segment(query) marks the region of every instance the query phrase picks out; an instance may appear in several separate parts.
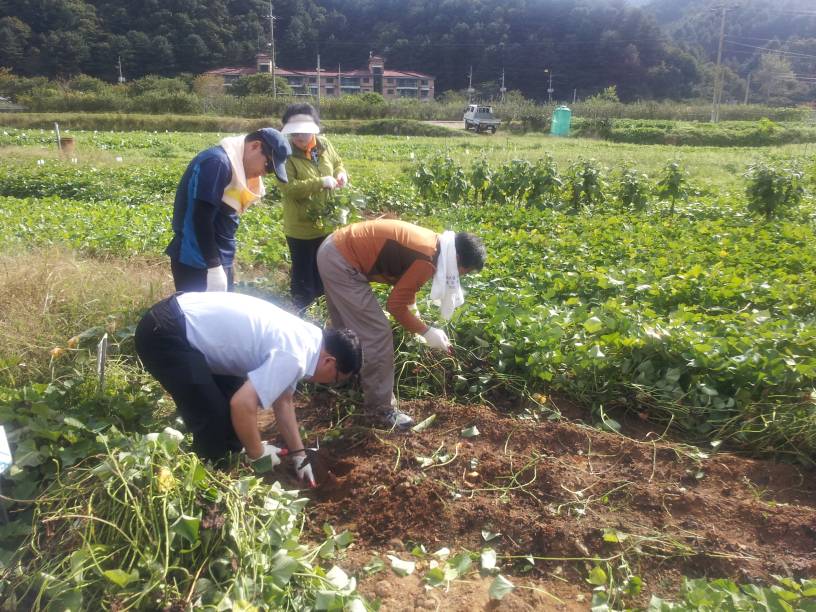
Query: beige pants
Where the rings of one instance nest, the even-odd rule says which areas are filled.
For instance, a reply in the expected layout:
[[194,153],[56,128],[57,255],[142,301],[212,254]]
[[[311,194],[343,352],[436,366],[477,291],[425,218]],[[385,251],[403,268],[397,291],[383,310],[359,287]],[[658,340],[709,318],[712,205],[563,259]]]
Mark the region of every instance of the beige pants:
[[363,351],[363,363],[361,374],[364,397],[364,411],[368,414],[377,414],[397,407],[393,391],[394,381],[394,358],[393,335],[390,323],[364,274],[354,269],[333,244],[333,239],[330,235],[317,250],[317,265],[324,287],[327,304],[332,323],[335,328],[349,328],[357,334]]

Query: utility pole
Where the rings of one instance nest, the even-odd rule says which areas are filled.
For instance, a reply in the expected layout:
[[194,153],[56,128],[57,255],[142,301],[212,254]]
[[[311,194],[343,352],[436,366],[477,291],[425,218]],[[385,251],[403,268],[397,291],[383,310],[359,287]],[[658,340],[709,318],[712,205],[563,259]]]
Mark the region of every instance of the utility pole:
[[473,94],[475,91],[473,87],[472,86],[472,77],[473,73],[472,66],[471,64],[469,71],[469,77],[467,93],[468,93],[469,102],[472,102],[472,98]]
[[122,68],[121,56],[118,56],[118,83],[121,84],[125,82],[125,79],[123,75]]
[[720,33],[715,77],[711,119],[712,124],[718,122],[719,118],[719,108],[721,100],[722,90],[724,85],[721,65],[724,42],[726,18],[727,12],[730,8],[726,5],[722,5],[718,7],[721,12],[721,16]]
[[545,69],[545,73],[548,73],[549,77],[547,93],[548,93],[548,104],[552,104],[552,95],[554,91],[552,84],[552,79],[553,75],[551,69]]
[[744,105],[748,105],[749,101],[750,90],[752,77],[752,72],[749,72],[748,76],[747,77],[746,88],[745,92]]
[[275,49],[274,26],[275,18],[273,12],[273,6],[271,0],[270,0],[269,5],[270,32],[271,58],[271,71],[273,79],[273,98],[277,98],[276,75],[276,56]]
[[573,98],[573,105],[575,105],[577,101],[577,88],[574,89]]
[[504,102],[505,98],[506,87],[505,86],[505,71],[503,67],[502,74],[502,78],[500,91],[501,95],[501,102]]
[[338,98],[342,95],[341,86],[341,66],[338,62],[337,75],[337,92],[336,94]]
[[320,90],[321,86],[321,76],[320,71],[321,73],[320,60],[320,55],[318,52],[317,57],[317,105],[318,109],[320,108],[321,92]]

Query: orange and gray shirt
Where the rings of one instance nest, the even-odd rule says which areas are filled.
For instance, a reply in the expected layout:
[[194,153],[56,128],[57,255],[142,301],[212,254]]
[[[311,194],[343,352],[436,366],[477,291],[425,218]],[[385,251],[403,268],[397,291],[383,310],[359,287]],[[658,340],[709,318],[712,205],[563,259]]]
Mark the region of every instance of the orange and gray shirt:
[[387,311],[406,329],[415,333],[424,333],[427,327],[408,307],[415,303],[417,291],[429,280],[433,278],[439,253],[439,240],[436,232],[400,220],[377,220],[353,224],[335,231],[332,235],[333,244],[348,262],[367,277],[369,281],[385,283],[394,286],[386,303]]

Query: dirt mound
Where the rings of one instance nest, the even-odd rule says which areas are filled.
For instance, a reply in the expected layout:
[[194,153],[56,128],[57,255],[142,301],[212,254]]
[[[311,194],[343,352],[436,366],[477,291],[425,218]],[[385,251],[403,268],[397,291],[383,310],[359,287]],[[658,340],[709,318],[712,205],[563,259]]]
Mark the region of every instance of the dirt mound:
[[[727,577],[741,582],[767,579],[772,573],[804,578],[816,576],[816,477],[796,466],[747,459],[723,453],[708,456],[694,448],[660,441],[648,431],[637,440],[564,421],[543,423],[509,417],[487,406],[464,406],[438,401],[411,402],[403,405],[418,421],[436,414],[433,424],[422,432],[403,435],[371,430],[345,420],[326,437],[332,423],[331,396],[321,396],[297,410],[304,427],[332,440],[320,449],[320,480],[326,484],[314,493],[314,503],[309,506],[310,524],[317,531],[325,522],[354,531],[360,567],[374,554],[424,544],[429,551],[446,545],[453,550],[477,550],[485,545],[485,533],[500,555],[537,557],[536,565],[524,578],[564,593],[563,579],[582,585],[592,558],[613,559],[619,554],[644,581],[644,594],[671,594],[682,575],[694,577]],[[538,604],[520,596],[518,609]],[[463,430],[476,426],[479,435],[464,437]],[[502,571],[513,576],[513,564],[506,563]]]

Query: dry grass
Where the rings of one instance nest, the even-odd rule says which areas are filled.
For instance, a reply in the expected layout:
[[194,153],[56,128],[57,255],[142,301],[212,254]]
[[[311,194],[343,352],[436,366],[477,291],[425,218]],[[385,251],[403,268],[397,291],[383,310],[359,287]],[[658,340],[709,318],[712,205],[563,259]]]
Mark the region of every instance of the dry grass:
[[103,325],[120,328],[135,322],[142,311],[174,290],[166,259],[150,260],[82,259],[64,250],[52,249],[39,251],[0,254],[0,383],[16,384],[42,379],[49,370],[52,349],[66,347],[69,338],[91,327]]

